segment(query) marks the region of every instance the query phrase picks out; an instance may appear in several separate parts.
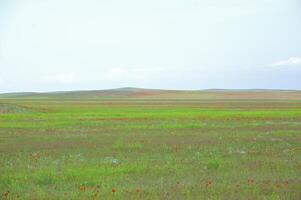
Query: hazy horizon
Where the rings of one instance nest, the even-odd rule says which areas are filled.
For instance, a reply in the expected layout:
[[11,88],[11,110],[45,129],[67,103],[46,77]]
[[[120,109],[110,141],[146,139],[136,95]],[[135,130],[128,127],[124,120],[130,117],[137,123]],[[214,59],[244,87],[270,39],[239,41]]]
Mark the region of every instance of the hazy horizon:
[[28,93],[55,93],[74,92],[83,92],[104,91],[123,90],[131,89],[142,90],[153,90],[172,91],[181,91],[185,92],[185,91],[189,92],[189,91],[193,92],[197,92],[214,91],[243,91],[241,92],[254,91],[292,91],[301,92],[301,90],[299,89],[283,89],[255,88],[237,89],[233,89],[229,88],[227,89],[221,88],[217,88],[197,89],[178,89],[158,88],[147,88],[129,87],[122,87],[118,88],[112,88],[94,89],[90,89],[76,90],[78,89],[70,90],[59,90],[39,91],[26,91],[6,92],[0,92],[0,96],[1,94]]
[[123,1],[119,0],[106,1],[48,0],[39,1],[3,0],[0,4],[0,93],[17,92],[39,92],[81,90],[96,90],[129,87],[156,89],[196,90],[207,89],[270,89],[301,90],[301,2],[297,0],[231,0],[227,1],[207,0],[189,0],[184,2],[167,0],[140,1],[136,0]]

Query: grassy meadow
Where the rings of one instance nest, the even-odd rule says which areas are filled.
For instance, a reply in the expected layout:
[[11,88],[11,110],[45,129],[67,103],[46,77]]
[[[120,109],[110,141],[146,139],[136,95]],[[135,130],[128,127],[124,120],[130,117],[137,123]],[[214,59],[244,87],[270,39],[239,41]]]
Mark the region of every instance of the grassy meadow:
[[301,99],[247,99],[207,99],[181,98],[177,99],[159,98],[126,98],[104,99],[80,98],[76,99],[36,98],[5,98],[0,99],[0,185],[1,199],[205,199],[268,199],[272,200],[285,199],[301,200]]

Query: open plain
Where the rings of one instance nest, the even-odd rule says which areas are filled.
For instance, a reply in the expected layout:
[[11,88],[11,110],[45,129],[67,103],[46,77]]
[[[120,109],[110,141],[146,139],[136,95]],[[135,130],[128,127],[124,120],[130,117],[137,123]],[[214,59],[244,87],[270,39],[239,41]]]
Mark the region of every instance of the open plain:
[[51,93],[43,94],[29,93],[0,95],[0,191],[3,199],[259,199],[301,199],[301,91],[225,91],[221,90],[195,91],[167,91],[124,88],[116,90]]

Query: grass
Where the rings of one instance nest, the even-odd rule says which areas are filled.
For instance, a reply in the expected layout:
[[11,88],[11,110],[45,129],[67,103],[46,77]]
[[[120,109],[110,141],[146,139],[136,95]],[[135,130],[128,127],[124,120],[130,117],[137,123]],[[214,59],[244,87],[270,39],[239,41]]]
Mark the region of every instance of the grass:
[[272,199],[301,199],[301,153],[301,105],[299,100],[175,100],[170,99],[158,100],[137,99],[107,100],[73,100],[33,99],[1,99],[0,104],[0,182],[1,199],[8,199]]

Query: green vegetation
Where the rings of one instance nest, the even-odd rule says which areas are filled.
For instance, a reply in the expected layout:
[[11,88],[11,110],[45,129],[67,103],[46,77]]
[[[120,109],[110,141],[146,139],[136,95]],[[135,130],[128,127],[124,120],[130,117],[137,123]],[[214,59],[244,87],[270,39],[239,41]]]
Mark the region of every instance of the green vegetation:
[[101,100],[83,99],[72,100],[16,98],[16,99],[0,99],[0,191],[3,199],[272,199],[301,199],[301,153],[301,100],[246,100],[231,100],[155,99],[105,99]]

